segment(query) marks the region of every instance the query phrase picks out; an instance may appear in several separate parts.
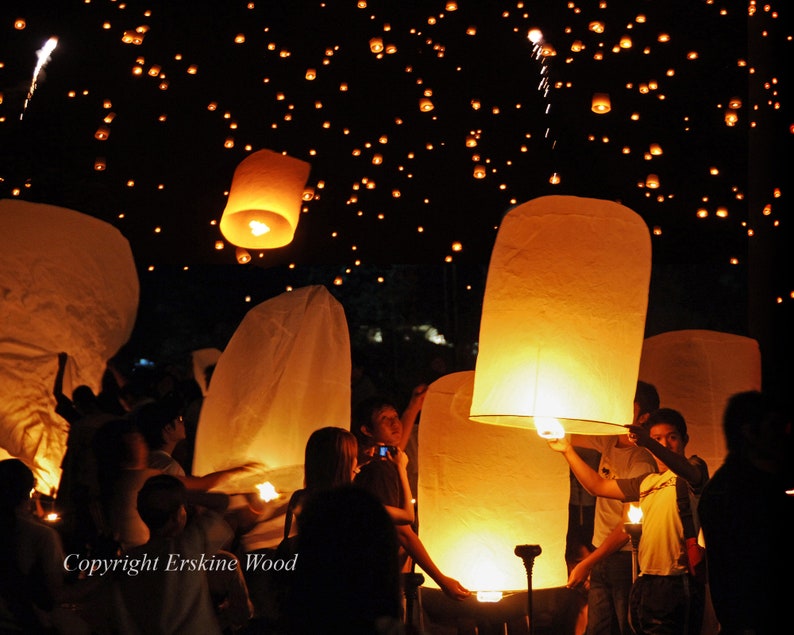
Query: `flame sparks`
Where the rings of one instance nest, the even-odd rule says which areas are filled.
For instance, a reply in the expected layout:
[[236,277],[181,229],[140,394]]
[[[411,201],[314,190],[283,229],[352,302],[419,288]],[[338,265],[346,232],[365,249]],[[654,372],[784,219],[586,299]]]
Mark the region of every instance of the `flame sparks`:
[[51,37],[37,53],[37,63],[33,73],[33,76],[23,108],[22,112],[20,115],[20,120],[22,119],[29,103],[37,86],[38,76],[50,60],[51,55],[58,43],[58,37]]

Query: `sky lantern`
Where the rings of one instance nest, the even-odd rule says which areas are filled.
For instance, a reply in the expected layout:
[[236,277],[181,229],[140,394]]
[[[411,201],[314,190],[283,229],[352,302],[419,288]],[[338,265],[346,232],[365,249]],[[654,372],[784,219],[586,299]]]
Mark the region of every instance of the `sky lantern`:
[[59,352],[67,352],[68,357],[63,384],[63,392],[69,396],[78,385],[86,385],[98,394],[107,362],[129,339],[137,315],[139,292],[138,276],[129,243],[112,225],[93,217],[65,208],[16,200],[1,200],[0,205],[0,287],[3,291],[0,313],[2,336],[0,340],[0,459],[15,456],[26,462],[35,473],[39,492],[52,495],[59,486],[61,462],[66,448],[68,423],[54,413],[55,401],[52,393]]
[[237,246],[249,249],[260,249],[281,247],[291,242],[299,220],[301,202],[310,171],[310,164],[286,155],[264,149],[250,155],[243,160],[235,170],[226,206],[220,222],[220,230],[228,241]]
[[659,178],[657,174],[648,174],[645,181],[645,186],[650,189],[655,189],[659,188],[660,184]]
[[382,52],[384,48],[383,39],[376,36],[369,40],[370,51],[377,54]]
[[648,338],[644,341],[639,374],[640,379],[654,384],[659,392],[662,406],[674,408],[682,413],[687,423],[690,440],[687,446],[687,455],[696,454],[706,461],[711,475],[721,465],[727,452],[722,425],[724,409],[729,397],[736,393],[751,390],[761,390],[762,382],[760,349],[757,340],[748,337],[708,330],[691,329],[665,332]]
[[[539,544],[543,551],[533,564],[533,588],[564,587],[567,577],[564,557],[567,522],[569,481],[567,467],[549,449],[544,439],[517,428],[484,426],[469,419],[474,377],[473,371],[448,374],[432,383],[427,392],[421,416],[419,451],[418,507],[421,520],[420,537],[439,568],[475,592],[527,590],[527,576],[522,560],[513,553],[518,544]],[[434,582],[425,575],[425,585],[437,588]]]
[[609,94],[605,93],[594,93],[592,100],[591,110],[597,114],[605,114],[611,111],[611,102]]
[[540,435],[551,436],[563,433],[618,434],[633,418],[633,403],[645,325],[651,264],[650,236],[644,220],[630,209],[611,201],[567,196],[546,196],[529,201],[508,211],[500,226],[489,265],[483,307],[470,418],[485,423],[536,429]]
[[[351,364],[348,328],[343,308],[324,286],[316,285],[283,293],[252,308],[245,316],[218,359],[201,411],[197,431],[193,472],[198,475],[254,462],[264,464],[266,473],[257,483],[267,481],[288,498],[291,492],[302,487],[305,444],[312,431],[323,426],[350,427],[350,380]],[[244,488],[256,484],[238,482],[239,492],[255,490]]]

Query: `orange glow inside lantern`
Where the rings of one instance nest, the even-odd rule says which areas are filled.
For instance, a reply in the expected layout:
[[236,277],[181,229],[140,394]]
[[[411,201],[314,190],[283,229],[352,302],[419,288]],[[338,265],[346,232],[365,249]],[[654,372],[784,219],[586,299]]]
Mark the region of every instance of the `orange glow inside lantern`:
[[[446,375],[429,386],[421,414],[421,439],[419,445],[419,474],[417,498],[421,519],[421,539],[434,561],[444,573],[457,579],[468,588],[477,592],[502,592],[526,590],[526,571],[521,560],[513,552],[519,544],[540,544],[543,551],[533,566],[533,588],[551,588],[565,585],[567,576],[564,555],[568,513],[569,485],[568,468],[540,437],[518,428],[485,426],[469,419],[475,372],[467,371]],[[436,588],[435,583],[426,577],[426,585]]]
[[644,340],[639,375],[640,379],[656,385],[664,405],[680,411],[686,419],[690,440],[687,446],[687,454],[695,454],[705,460],[712,474],[722,463],[727,452],[722,425],[723,412],[728,399],[732,394],[752,390],[761,390],[762,381],[760,348],[756,340],[743,336],[715,331],[694,329],[664,332]]
[[591,110],[597,114],[605,114],[611,111],[611,101],[609,95],[606,93],[594,93],[592,100]]
[[301,204],[310,169],[309,163],[269,150],[261,150],[250,155],[239,164],[234,173],[226,207],[220,222],[220,229],[225,238],[234,245],[249,249],[261,249],[281,247],[291,242],[299,220]]
[[499,425],[533,428],[551,437],[545,426],[546,418],[556,418],[567,433],[596,434],[620,434],[633,419],[633,403],[645,326],[651,265],[650,235],[643,219],[631,210],[614,202],[568,196],[548,196],[535,199],[510,210],[502,221],[491,257],[483,305],[471,414],[472,420]]

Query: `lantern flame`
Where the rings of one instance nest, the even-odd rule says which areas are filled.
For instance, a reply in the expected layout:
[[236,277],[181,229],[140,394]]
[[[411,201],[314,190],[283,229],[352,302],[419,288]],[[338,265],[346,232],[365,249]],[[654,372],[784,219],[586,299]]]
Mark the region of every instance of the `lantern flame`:
[[534,419],[537,432],[539,436],[545,439],[559,439],[565,437],[565,431],[562,425],[558,419],[551,417],[535,417]]
[[260,499],[265,502],[269,502],[278,498],[279,498],[279,494],[274,487],[269,481],[259,484],[255,485],[258,490]]
[[478,591],[476,595],[478,602],[484,602],[495,603],[501,601],[503,594],[501,591]]
[[251,220],[249,223],[252,235],[257,236],[261,236],[271,231],[270,229],[266,224],[256,220]]
[[633,504],[629,506],[628,514],[629,522],[633,524],[638,524],[642,522],[643,513],[640,507]]

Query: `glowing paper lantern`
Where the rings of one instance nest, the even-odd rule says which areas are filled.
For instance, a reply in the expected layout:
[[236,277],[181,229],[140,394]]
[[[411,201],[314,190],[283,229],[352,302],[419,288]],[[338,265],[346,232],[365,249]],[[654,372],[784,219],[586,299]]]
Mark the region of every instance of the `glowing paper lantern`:
[[620,426],[631,422],[645,324],[651,264],[650,235],[642,218],[629,209],[614,202],[567,196],[546,196],[524,203],[508,212],[501,223],[491,258],[483,305],[471,417],[481,422],[538,429],[544,418],[557,418],[568,433],[611,434],[623,432]]
[[611,103],[610,96],[606,93],[594,93],[592,100],[591,110],[598,114],[605,114],[611,111]]
[[261,150],[250,155],[239,164],[234,173],[226,207],[220,222],[221,231],[228,241],[237,246],[252,249],[276,248],[289,244],[292,240],[299,220],[301,201],[310,170],[309,163],[269,150]]
[[729,397],[738,392],[761,389],[761,356],[757,341],[748,337],[708,330],[678,330],[664,333],[647,338],[644,342],[639,375],[641,379],[655,385],[660,395],[661,405],[679,410],[686,420],[690,439],[686,450],[688,455],[695,454],[706,460],[711,474],[721,465],[727,452],[722,427],[722,416]]
[[0,287],[3,291],[0,317],[0,459],[10,455],[25,460],[35,472],[40,491],[47,493],[58,486],[68,426],[54,411],[55,403],[52,393],[59,352],[66,351],[69,357],[62,389],[68,396],[79,385],[84,384],[99,393],[106,363],[129,338],[137,314],[139,286],[135,265],[128,242],[114,227],[98,219],[64,208],[15,200],[1,200],[0,205]]
[[324,426],[350,427],[350,378],[351,366],[348,328],[343,308],[323,286],[310,286],[279,295],[252,308],[246,315],[218,360],[209,389],[202,406],[197,433],[193,470],[198,475],[253,462],[264,463],[267,471],[256,483],[234,482],[239,491],[254,491],[253,486],[266,480],[272,483],[278,491],[287,495],[302,486],[305,443],[312,431]]
[[[439,568],[475,591],[506,591],[527,590],[526,570],[521,560],[513,554],[517,544],[540,544],[543,552],[535,561],[533,571],[533,588],[564,587],[567,576],[564,556],[567,525],[569,480],[567,468],[540,437],[516,428],[484,426],[468,419],[475,373],[468,371],[444,376],[429,386],[423,407],[420,426],[418,500],[421,519],[420,537]],[[437,586],[426,576],[427,586]]]

